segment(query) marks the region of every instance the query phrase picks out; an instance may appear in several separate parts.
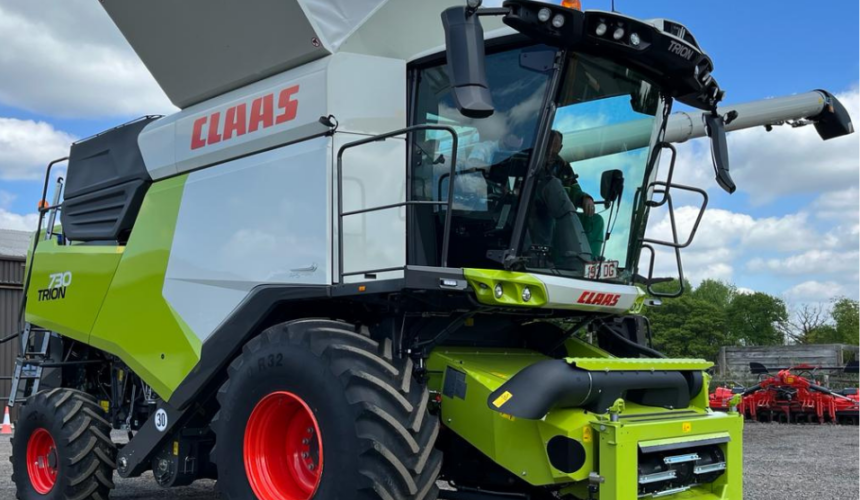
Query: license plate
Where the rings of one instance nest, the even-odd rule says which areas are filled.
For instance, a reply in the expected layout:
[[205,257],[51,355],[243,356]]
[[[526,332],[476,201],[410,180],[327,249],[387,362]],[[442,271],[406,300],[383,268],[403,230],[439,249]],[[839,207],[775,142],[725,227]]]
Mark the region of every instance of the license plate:
[[595,262],[586,264],[584,275],[585,279],[616,279],[618,275],[618,261],[605,261],[601,262]]

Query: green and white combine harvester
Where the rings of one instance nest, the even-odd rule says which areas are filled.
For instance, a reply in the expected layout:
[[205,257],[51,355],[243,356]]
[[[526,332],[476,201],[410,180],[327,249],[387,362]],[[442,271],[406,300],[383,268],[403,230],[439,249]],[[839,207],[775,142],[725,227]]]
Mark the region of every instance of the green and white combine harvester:
[[[753,126],[812,123],[824,140],[853,132],[846,109],[824,90],[725,109],[710,59],[685,25],[663,19],[639,20],[621,14],[521,0],[508,0],[499,8],[481,8],[478,0],[382,0],[102,1],[103,6],[179,111],[168,117],[148,116],[71,145],[66,177],[46,204],[29,258],[21,346],[10,405],[21,405],[13,443],[14,479],[19,499],[108,499],[114,472],[127,479],[151,470],[161,487],[182,486],[201,478],[217,478],[221,497],[229,500],[581,498],[742,499],[742,414],[708,409],[708,361],[667,358],[650,348],[648,323],[641,315],[653,283],[654,247],[662,244],[675,261],[693,236],[656,241],[645,234],[650,208],[663,207],[673,216],[672,195],[697,196],[707,205],[706,191],[672,182],[676,141],[710,136],[717,182],[732,193],[725,132]],[[676,100],[698,111],[670,114]],[[116,430],[128,431],[127,445],[111,441]],[[669,171],[656,176],[662,152]]]

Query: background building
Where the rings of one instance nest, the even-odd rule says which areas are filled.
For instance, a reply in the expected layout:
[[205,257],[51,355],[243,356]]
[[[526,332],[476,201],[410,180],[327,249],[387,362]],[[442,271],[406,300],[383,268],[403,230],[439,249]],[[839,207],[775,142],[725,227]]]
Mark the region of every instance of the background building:
[[[23,285],[25,270],[24,264],[31,237],[30,232],[0,229],[0,338],[5,338],[17,332],[18,326],[18,311],[23,291]],[[0,404],[5,405],[10,389],[11,377],[15,366],[15,362],[19,347],[17,339],[0,344]]]

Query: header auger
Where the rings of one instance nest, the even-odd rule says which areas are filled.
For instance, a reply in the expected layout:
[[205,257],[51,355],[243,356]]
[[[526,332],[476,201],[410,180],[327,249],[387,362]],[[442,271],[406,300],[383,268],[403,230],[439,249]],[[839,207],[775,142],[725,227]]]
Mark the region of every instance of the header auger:
[[[630,499],[742,499],[741,414],[714,412],[708,406],[708,361],[668,358],[647,346],[642,310],[652,272],[639,266],[642,250],[665,244],[679,254],[690,240],[651,241],[644,236],[650,208],[668,204],[676,191],[707,192],[656,177],[660,156],[675,141],[706,135],[711,139],[717,183],[732,191],[725,134],[732,129],[808,118],[826,139],[853,131],[842,106],[827,92],[803,95],[805,107],[723,109],[712,61],[683,24],[518,0],[507,0],[500,9],[481,9],[479,1],[333,0],[133,2],[106,0],[101,3],[180,112],[166,117],[146,117],[71,145],[65,187],[40,213],[61,224],[41,224],[29,259],[23,347],[12,403],[23,403],[14,448],[15,479],[20,498],[107,498],[114,466],[121,477],[136,477],[149,469],[165,488],[216,477],[223,498],[236,500],[533,498]],[[109,441],[110,428],[129,432],[127,445]],[[672,115],[675,100],[702,111]],[[573,334],[586,329],[597,339],[592,345]],[[436,489],[440,479],[457,491]]]

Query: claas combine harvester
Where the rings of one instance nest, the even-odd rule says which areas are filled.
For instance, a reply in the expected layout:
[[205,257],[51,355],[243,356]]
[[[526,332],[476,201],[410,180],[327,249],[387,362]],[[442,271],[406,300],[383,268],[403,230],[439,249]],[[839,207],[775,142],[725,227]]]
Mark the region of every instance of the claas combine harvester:
[[795,423],[827,423],[857,425],[860,412],[860,398],[856,387],[844,389],[839,393],[821,385],[817,378],[830,372],[857,373],[858,369],[856,360],[841,368],[816,366],[808,364],[799,364],[791,367],[777,368],[769,368],[757,362],[750,363],[751,373],[761,377],[760,382],[748,388],[736,385],[729,387],[717,387],[710,397],[710,408],[721,411],[738,411],[748,419],[766,422]]
[[[668,247],[674,261],[693,236],[657,241],[644,235],[650,208],[663,207],[673,216],[672,194],[708,197],[704,190],[674,183],[674,142],[709,136],[718,185],[732,192],[725,132],[751,126],[812,123],[824,140],[853,132],[846,109],[825,90],[723,109],[712,62],[685,25],[663,19],[639,20],[620,14],[521,0],[506,0],[500,8],[480,8],[480,1],[373,0],[101,1],[102,5],[180,112],[143,118],[71,145],[65,181],[45,205],[28,263],[25,318],[10,404],[22,404],[13,442],[14,479],[20,499],[107,499],[115,472],[126,479],[150,470],[161,487],[181,486],[200,478],[216,478],[222,498],[273,500],[565,498],[741,499],[742,491],[741,414],[709,410],[707,361],[667,358],[648,346],[642,310],[651,284],[655,244]],[[128,431],[128,443],[115,444],[110,431]],[[669,169],[657,178],[660,156],[668,157]],[[697,110],[671,114],[675,101]],[[440,480],[454,487],[439,493]]]

